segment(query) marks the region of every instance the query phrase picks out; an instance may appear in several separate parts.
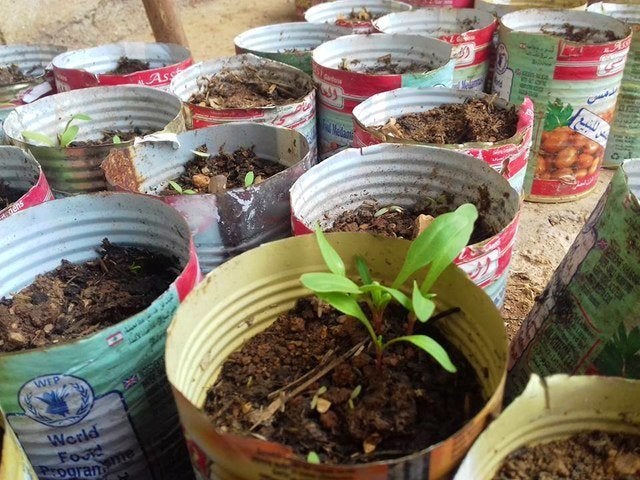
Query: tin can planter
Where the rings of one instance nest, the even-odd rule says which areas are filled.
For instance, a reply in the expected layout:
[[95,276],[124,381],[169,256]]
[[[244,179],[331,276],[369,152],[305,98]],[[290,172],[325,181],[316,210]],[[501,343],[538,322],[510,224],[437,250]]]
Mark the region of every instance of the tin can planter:
[[[250,437],[242,437],[217,431],[203,410],[207,390],[215,381],[226,358],[246,340],[267,328],[280,314],[289,310],[296,300],[310,294],[297,280],[302,273],[318,271],[323,262],[314,237],[307,235],[266,244],[234,258],[209,274],[207,278],[179,309],[169,330],[166,353],[168,377],[172,385],[195,469],[201,478],[211,478],[213,471],[223,478],[259,479],[312,478],[351,480],[385,480],[399,477],[445,479],[486,423],[489,412],[499,412],[504,364],[506,360],[505,329],[499,314],[488,298],[456,268],[450,267],[436,283],[435,290],[443,308],[456,305],[463,311],[440,323],[444,334],[472,364],[482,385],[485,406],[467,425],[450,437],[431,447],[397,459],[357,465],[327,465],[307,463],[286,446]],[[388,282],[400,266],[410,242],[397,239],[385,239],[364,234],[342,233],[327,236],[343,259],[351,259],[357,254],[362,255],[371,265],[373,278]],[[357,273],[349,261],[348,276],[356,277]],[[180,345],[192,345],[188,352]]]
[[37,275],[54,270],[63,258],[71,262],[83,262],[97,257],[96,249],[106,235],[112,243],[151,249],[176,257],[181,270],[170,287],[147,308],[119,323],[78,339],[34,349],[0,354],[0,377],[3,387],[0,397],[0,405],[41,480],[53,480],[83,476],[88,478],[125,477],[140,479],[181,479],[188,471],[188,461],[174,404],[166,394],[168,385],[163,370],[165,330],[178,305],[201,278],[188,226],[179,213],[157,200],[140,195],[101,193],[71,197],[46,203],[26,210],[0,222],[0,296],[10,296],[32,282]]
[[621,86],[616,110],[610,132],[604,159],[603,167],[617,167],[625,160],[640,157],[640,33],[640,2],[631,2],[627,1],[623,3],[609,3],[599,2],[589,6],[589,11],[605,14],[626,22],[630,24],[634,32]]
[[15,435],[8,425],[5,423],[4,418],[0,415],[0,450],[0,480],[38,480],[35,473]]
[[[53,195],[43,172],[40,166],[30,153],[16,147],[8,146],[1,146],[0,151],[0,221],[20,211],[47,201],[53,199]],[[12,203],[3,207],[2,194],[4,189],[9,189],[7,200]],[[11,199],[11,194],[18,198]]]
[[587,7],[587,2],[582,0],[532,0],[528,1],[518,0],[475,0],[475,8],[489,12],[500,18],[506,14],[520,10],[535,8],[553,8],[557,9],[585,11]]
[[[180,98],[186,107],[187,127],[193,129],[233,122],[252,122],[265,123],[296,130],[303,134],[308,142],[313,155],[316,151],[316,122],[315,89],[312,78],[298,69],[282,63],[249,54],[244,54],[196,64],[175,77],[171,84],[171,92]],[[216,108],[194,104],[189,101],[191,96],[199,90],[199,79],[210,77],[226,72],[242,72],[246,67],[258,71],[263,79],[284,84],[301,94],[299,98],[281,105],[252,108]]]
[[181,174],[185,164],[194,158],[193,150],[206,143],[208,152],[214,154],[221,149],[228,151],[255,146],[256,157],[278,162],[287,165],[287,169],[251,187],[230,189],[221,194],[161,195],[161,199],[179,211],[186,219],[192,231],[202,270],[207,272],[235,255],[266,242],[290,236],[290,218],[289,189],[297,178],[315,163],[315,157],[311,155],[306,140],[300,133],[287,129],[251,123],[235,123],[186,132],[176,137],[177,149],[172,142],[153,141],[140,143],[128,149],[113,151],[102,166],[109,184],[114,188],[156,195],[166,189],[168,182]]
[[[56,85],[60,92],[90,87],[101,86],[133,84],[149,86],[149,87],[167,89],[172,79],[176,74],[190,66],[193,62],[190,51],[180,45],[161,43],[123,42],[85,49],[70,51],[55,57],[52,63]],[[118,62],[122,58],[148,63],[148,67],[129,73],[116,73]]]
[[185,130],[181,102],[171,94],[152,88],[131,85],[113,87],[97,87],[58,94],[18,108],[8,116],[3,125],[5,137],[9,143],[30,151],[40,163],[54,192],[62,194],[82,193],[103,190],[107,187],[100,165],[111,149],[125,148],[134,142],[129,140],[114,144],[68,147],[52,147],[25,140],[21,132],[28,131],[39,132],[53,139],[64,130],[72,116],[80,113],[88,115],[92,119],[85,123],[79,122],[78,141],[99,139],[105,130],[130,131],[136,128],[143,132],[163,131],[178,132]]
[[[414,35],[400,35],[372,34],[370,35],[351,35],[327,42],[316,48],[313,53],[314,79],[318,87],[319,151],[321,157],[325,157],[343,148],[351,146],[353,142],[353,124],[352,111],[360,103],[375,94],[401,87],[451,87],[455,62],[451,58],[451,45],[435,39]],[[374,67],[380,64],[381,59],[387,59],[391,62],[396,62],[400,68],[418,65],[425,65],[427,71],[423,71],[393,74],[375,74],[344,69],[350,66],[363,67]]]
[[618,378],[605,378],[601,377],[556,375],[542,379],[534,374],[524,392],[506,408],[502,414],[482,433],[465,458],[454,480],[490,480],[494,478],[505,458],[511,453],[525,446],[565,439],[575,434],[586,431],[598,431],[636,435],[640,435],[640,410],[637,400],[640,395],[640,382]]
[[313,6],[306,11],[304,17],[307,22],[317,24],[329,24],[343,27],[350,28],[354,34],[361,34],[374,33],[376,30],[373,24],[373,20],[384,15],[394,12],[398,12],[412,10],[409,4],[393,0],[338,0]]
[[452,45],[452,57],[456,62],[453,78],[453,84],[454,88],[483,91],[485,85],[489,64],[489,51],[498,22],[492,14],[475,9],[423,8],[409,12],[392,13],[373,21],[376,29],[382,33],[411,34],[423,35],[440,39]]
[[434,147],[393,144],[384,144],[358,149],[349,149],[336,154],[300,177],[291,190],[291,207],[294,235],[309,234],[318,222],[323,228],[331,226],[336,217],[343,212],[355,209],[367,200],[377,201],[381,206],[392,205],[412,208],[419,200],[444,195],[452,196],[448,205],[452,210],[463,203],[475,203],[486,220],[498,233],[487,239],[465,248],[454,262],[501,307],[504,300],[507,277],[518,225],[520,203],[518,194],[501,175],[484,163],[458,152]]
[[[374,95],[353,109],[354,127],[354,147],[360,147],[382,143],[396,143],[419,144],[411,140],[402,140],[381,132],[379,127],[385,125],[390,119],[413,113],[425,112],[443,105],[464,103],[467,99],[482,99],[493,102],[499,107],[505,109],[515,108],[515,105],[479,92],[436,88],[430,89],[402,88]],[[498,142],[434,145],[439,147],[461,152],[481,159],[505,177],[517,192],[522,193],[532,135],[533,117],[533,103],[526,97],[519,107],[516,133],[509,139]]]
[[312,68],[311,59],[313,49],[325,42],[352,33],[351,29],[327,24],[314,24],[306,22],[292,22],[258,27],[246,31],[235,37],[234,42],[237,54],[248,53],[284,63],[297,68],[312,76]]
[[[595,186],[603,158],[630,42],[631,29],[622,22],[606,16],[588,12],[531,9],[508,14],[501,18],[498,50],[493,90],[502,98],[518,104],[528,95],[533,101],[536,109],[533,144],[525,184],[525,197],[531,201],[549,202],[572,201],[588,194]],[[573,42],[570,29],[593,31],[591,40]]]
[[0,66],[16,65],[26,78],[21,82],[0,86],[0,121],[4,119],[15,106],[32,102],[39,98],[55,92],[53,76],[46,70],[52,59],[57,55],[66,50],[66,48],[52,45],[1,45],[0,50]]
[[597,374],[635,378],[640,379],[640,364],[636,340],[640,332],[640,319],[636,314],[640,307],[640,252],[635,246],[640,240],[640,160],[629,160],[622,165],[558,268],[554,273],[549,284],[526,318],[511,345],[509,395],[511,399],[522,391],[531,373],[546,375],[558,373]]

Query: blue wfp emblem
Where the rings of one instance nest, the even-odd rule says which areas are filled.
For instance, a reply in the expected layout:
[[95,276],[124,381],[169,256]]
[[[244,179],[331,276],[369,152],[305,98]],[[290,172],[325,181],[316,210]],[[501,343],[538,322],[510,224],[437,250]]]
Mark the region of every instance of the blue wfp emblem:
[[18,399],[21,407],[27,416],[40,423],[49,426],[61,427],[75,424],[79,422],[91,411],[94,401],[94,395],[92,387],[84,380],[74,376],[59,374],[52,374],[34,378],[23,385],[18,394]]

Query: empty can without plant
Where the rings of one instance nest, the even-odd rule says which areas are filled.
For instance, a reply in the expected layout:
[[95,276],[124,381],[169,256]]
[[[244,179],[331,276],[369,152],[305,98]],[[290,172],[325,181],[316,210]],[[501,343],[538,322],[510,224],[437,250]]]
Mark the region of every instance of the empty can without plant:
[[[398,459],[355,465],[318,465],[308,463],[283,445],[252,438],[218,432],[202,409],[208,388],[214,383],[227,356],[248,339],[265,329],[282,313],[288,310],[296,300],[310,293],[299,281],[301,273],[317,271],[323,261],[314,236],[308,235],[265,244],[234,258],[209,274],[202,284],[188,298],[177,313],[169,330],[167,345],[167,371],[178,406],[195,470],[202,480],[218,473],[223,479],[240,478],[251,480],[268,477],[276,479],[297,478],[314,478],[350,480],[388,480],[405,477],[440,479],[447,478],[485,425],[489,416],[500,411],[503,371],[506,360],[506,336],[503,322],[492,302],[455,267],[448,268],[435,285],[439,308],[447,309],[455,305],[462,310],[441,323],[442,332],[472,364],[482,386],[485,404],[481,411],[454,435],[431,447]],[[366,258],[372,270],[372,277],[389,282],[401,265],[410,243],[400,239],[381,239],[367,234],[341,233],[326,236],[342,258],[349,259],[358,254]],[[357,273],[349,261],[348,275],[355,277]],[[190,349],[181,348],[184,344],[191,345]]]
[[596,185],[605,150],[631,39],[631,28],[622,22],[597,13],[546,9],[531,9],[511,13],[502,17],[499,29],[500,43],[498,47],[493,89],[500,97],[519,104],[526,95],[533,100],[536,110],[533,142],[524,189],[526,198],[533,201],[548,202],[571,201],[588,194]]
[[25,193],[11,204],[0,210],[0,221],[22,210],[53,199],[53,195],[41,167],[31,154],[19,148],[10,146],[1,146],[0,151],[0,181],[10,188]]
[[83,262],[97,257],[96,249],[105,237],[115,244],[152,249],[178,259],[180,272],[170,286],[147,308],[121,322],[81,338],[40,348],[0,354],[0,405],[41,480],[82,477],[101,478],[108,476],[141,479],[177,479],[189,472],[188,461],[174,403],[168,395],[164,366],[165,330],[177,306],[201,278],[197,260],[186,222],[177,212],[157,200],[140,195],[113,193],[100,193],[66,198],[30,208],[0,222],[0,296],[11,296],[33,281],[35,276],[55,269],[63,258],[71,262]]
[[114,188],[154,195],[160,194],[168,185],[168,181],[178,177],[184,170],[184,165],[194,158],[194,150],[204,144],[213,157],[221,150],[232,152],[239,148],[253,148],[257,157],[285,164],[288,168],[256,185],[231,189],[216,194],[164,195],[159,197],[180,212],[186,219],[194,236],[194,241],[203,272],[207,272],[236,255],[266,242],[290,236],[290,218],[289,189],[298,177],[315,164],[315,157],[311,155],[305,138],[298,132],[269,125],[249,123],[233,123],[181,133],[172,140],[143,142],[125,150],[113,151],[102,165],[108,183]]
[[[160,43],[122,42],[119,43],[72,51],[57,56],[52,62],[56,85],[59,91],[65,91],[89,87],[115,85],[134,84],[158,88],[167,89],[173,77],[193,63],[190,51],[180,45]],[[144,62],[149,64],[148,68],[130,73],[121,74],[113,72],[122,58]]]
[[[444,105],[459,104],[471,99],[483,99],[505,109],[516,108],[516,106],[504,100],[479,92],[437,88],[402,88],[374,95],[357,106],[353,109],[354,132],[353,147],[361,147],[381,143],[396,143],[419,144],[415,141],[395,138],[382,132],[376,128],[384,125],[392,118],[397,118],[413,113],[424,112]],[[532,102],[526,97],[518,109],[518,121],[515,134],[509,139],[497,142],[454,144],[437,145],[438,147],[458,151],[481,159],[504,176],[518,193],[522,193],[531,143],[534,113]]]
[[483,91],[489,67],[489,57],[490,49],[497,26],[497,21],[492,14],[476,9],[467,8],[463,9],[441,8],[422,8],[414,11],[389,14],[373,21],[375,28],[382,33],[411,34],[421,35],[438,38],[452,45],[452,57],[456,63],[453,75],[453,88]]

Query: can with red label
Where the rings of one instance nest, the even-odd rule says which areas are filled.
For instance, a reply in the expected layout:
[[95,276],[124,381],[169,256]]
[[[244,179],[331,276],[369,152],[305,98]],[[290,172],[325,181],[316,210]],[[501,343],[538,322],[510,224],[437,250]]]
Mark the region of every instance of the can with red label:
[[338,0],[317,5],[310,8],[305,12],[304,17],[307,22],[318,24],[329,24],[352,29],[353,34],[364,34],[376,32],[372,22],[376,19],[390,13],[395,12],[409,11],[412,7],[409,4],[393,0]]
[[[325,43],[315,49],[313,55],[314,79],[318,88],[319,154],[323,157],[352,145],[354,133],[352,115],[353,108],[372,95],[401,87],[451,87],[455,62],[451,58],[451,45],[439,40],[417,35],[372,34],[370,35],[349,35]],[[370,73],[358,69],[375,67],[386,62],[399,68],[424,65],[424,70],[390,74]]]
[[453,78],[453,84],[454,88],[483,91],[489,67],[489,53],[491,44],[497,25],[495,17],[491,13],[469,8],[460,9],[444,8],[422,8],[408,12],[391,13],[373,21],[376,29],[382,33],[415,34],[438,38],[453,45],[452,56],[456,62]]
[[29,152],[13,146],[0,146],[0,190],[3,186],[23,194],[10,204],[3,208],[0,202],[0,221],[22,210],[53,199],[53,195],[41,167],[35,159]]
[[[193,63],[190,51],[181,45],[161,43],[123,42],[67,52],[54,58],[52,62],[56,85],[59,92],[89,87],[115,85],[134,84],[167,89],[173,77],[179,72],[185,69]],[[148,68],[130,73],[113,73],[118,66],[119,60],[124,58],[149,63]]]
[[508,14],[501,18],[493,90],[502,98],[518,104],[528,95],[535,104],[535,122],[532,148],[524,189],[527,200],[543,202],[571,201],[588,194],[595,186],[602,163],[631,39],[631,27],[618,20],[597,13],[546,9],[529,9]]

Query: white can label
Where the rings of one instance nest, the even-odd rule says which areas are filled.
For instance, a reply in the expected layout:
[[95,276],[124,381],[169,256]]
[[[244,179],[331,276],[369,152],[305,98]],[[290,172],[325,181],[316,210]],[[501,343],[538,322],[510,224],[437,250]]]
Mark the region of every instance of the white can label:
[[604,119],[592,112],[584,108],[581,108],[569,125],[570,128],[605,147],[609,136],[610,126]]

